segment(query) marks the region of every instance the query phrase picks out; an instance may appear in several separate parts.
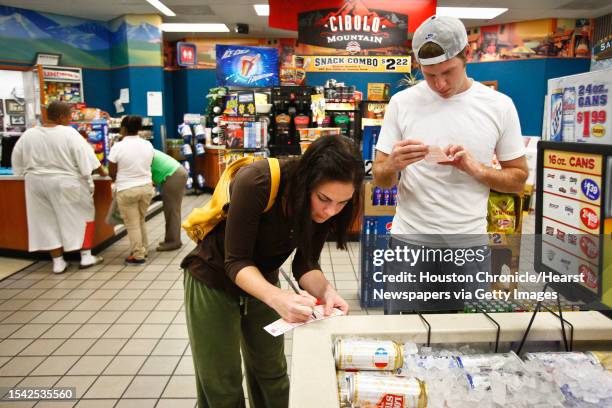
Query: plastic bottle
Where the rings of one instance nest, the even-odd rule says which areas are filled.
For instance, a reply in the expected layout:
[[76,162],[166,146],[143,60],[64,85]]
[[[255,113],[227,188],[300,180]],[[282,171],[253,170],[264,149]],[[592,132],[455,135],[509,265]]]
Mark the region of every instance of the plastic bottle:
[[372,204],[376,206],[377,205],[381,205],[382,199],[382,195],[383,193],[381,188],[377,186],[377,187],[374,188],[373,193]]

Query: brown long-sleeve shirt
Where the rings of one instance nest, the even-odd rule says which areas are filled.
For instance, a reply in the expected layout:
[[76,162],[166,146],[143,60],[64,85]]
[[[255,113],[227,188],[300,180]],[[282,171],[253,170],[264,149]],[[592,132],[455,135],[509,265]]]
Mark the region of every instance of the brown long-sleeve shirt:
[[282,203],[282,197],[286,190],[288,161],[280,161],[281,177],[278,196],[270,211],[263,213],[269,200],[271,179],[269,167],[266,160],[260,160],[239,170],[230,184],[230,203],[226,220],[217,225],[186,257],[181,264],[192,276],[210,287],[223,290],[232,294],[245,294],[234,282],[239,271],[248,266],[256,266],[268,282],[275,284],[278,280],[278,269],[297,247],[292,266],[292,272],[296,280],[308,271],[320,268],[318,261],[329,229],[327,224],[316,224],[315,235],[312,239],[313,247],[311,259],[306,258],[294,239],[290,221],[285,214]]

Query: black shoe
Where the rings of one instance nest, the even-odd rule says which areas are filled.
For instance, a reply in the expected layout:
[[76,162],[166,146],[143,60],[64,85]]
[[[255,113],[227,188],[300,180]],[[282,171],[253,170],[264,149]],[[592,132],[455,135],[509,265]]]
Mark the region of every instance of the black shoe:
[[144,259],[139,259],[132,256],[127,256],[129,257],[125,258],[125,264],[128,265],[141,265],[146,263],[146,260]]

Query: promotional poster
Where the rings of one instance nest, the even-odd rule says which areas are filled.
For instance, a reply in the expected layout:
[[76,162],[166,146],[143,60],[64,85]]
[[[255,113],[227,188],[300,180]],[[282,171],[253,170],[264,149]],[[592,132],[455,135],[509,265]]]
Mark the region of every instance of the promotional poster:
[[351,54],[357,54],[364,50],[382,48],[401,45],[407,40],[408,16],[400,13],[369,8],[361,0],[348,1],[341,7],[309,11],[298,14],[298,42],[323,47],[346,50]]
[[217,66],[216,70],[218,86],[266,87],[275,86],[279,86],[279,62],[278,49],[274,48],[222,45],[216,45],[216,52]]

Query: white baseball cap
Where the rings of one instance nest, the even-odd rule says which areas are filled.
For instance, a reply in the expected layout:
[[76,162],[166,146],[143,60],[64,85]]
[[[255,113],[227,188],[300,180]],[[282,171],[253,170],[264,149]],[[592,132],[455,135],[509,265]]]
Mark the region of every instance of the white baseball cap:
[[[412,44],[416,60],[422,65],[431,65],[440,63],[448,60],[456,56],[468,45],[468,41],[466,29],[464,25],[459,19],[454,17],[433,15],[423,22],[416,30],[413,37]],[[418,54],[422,46],[429,41],[438,45],[444,50],[444,54],[433,58],[419,58]]]

